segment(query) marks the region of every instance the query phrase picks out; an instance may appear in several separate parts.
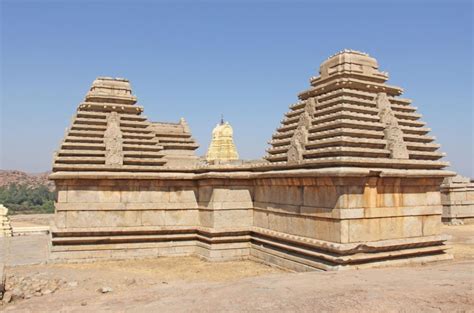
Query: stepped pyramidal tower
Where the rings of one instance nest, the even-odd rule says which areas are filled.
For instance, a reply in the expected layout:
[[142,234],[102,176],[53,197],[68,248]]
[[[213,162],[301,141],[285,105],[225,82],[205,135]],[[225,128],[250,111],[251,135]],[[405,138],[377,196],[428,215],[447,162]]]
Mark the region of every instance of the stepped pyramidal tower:
[[198,157],[195,155],[195,151],[199,146],[192,136],[189,126],[183,117],[178,123],[152,122],[151,127],[164,150],[163,152],[167,161],[167,166],[186,166],[191,167],[196,165],[198,161]]
[[[53,172],[154,172],[163,170],[163,167],[176,164],[175,159],[181,160],[180,165],[187,165],[186,161],[195,162],[196,156],[193,157],[194,151],[198,146],[191,137],[189,128],[184,120],[177,124],[167,123],[150,123],[143,114],[143,107],[136,104],[138,99],[133,95],[129,81],[121,78],[100,77],[95,80],[72,120],[72,125],[67,131],[62,143],[54,158]],[[163,136],[163,128],[166,128],[167,136]],[[169,158],[171,162],[167,163]]]
[[220,123],[216,125],[212,132],[212,139],[208,150],[206,155],[206,159],[208,162],[223,161],[223,162],[230,161],[238,160],[239,156],[235,145],[233,139],[233,130],[230,124],[222,119]]
[[351,50],[344,50],[332,56],[320,65],[320,76],[310,79],[311,88],[299,94],[299,101],[291,106],[271,140],[266,159],[273,163],[281,163],[307,165],[314,167],[351,166],[362,167],[383,167],[407,169],[439,169],[445,167],[448,163],[439,161],[443,154],[437,151],[440,146],[434,142],[434,138],[428,135],[429,131],[409,99],[399,98],[404,89],[386,84],[389,74],[379,71],[377,61],[365,53]]

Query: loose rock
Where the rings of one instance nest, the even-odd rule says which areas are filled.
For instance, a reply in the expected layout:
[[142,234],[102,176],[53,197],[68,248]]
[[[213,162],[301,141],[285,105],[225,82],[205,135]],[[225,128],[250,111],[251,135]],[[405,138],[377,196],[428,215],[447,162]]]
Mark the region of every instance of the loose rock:
[[78,286],[78,282],[77,281],[73,281],[66,284],[70,287],[77,287]]
[[103,287],[98,290],[102,293],[108,293],[113,291],[114,290],[110,287]]
[[4,293],[3,298],[3,303],[10,303],[12,299],[12,293],[7,291],[7,292]]

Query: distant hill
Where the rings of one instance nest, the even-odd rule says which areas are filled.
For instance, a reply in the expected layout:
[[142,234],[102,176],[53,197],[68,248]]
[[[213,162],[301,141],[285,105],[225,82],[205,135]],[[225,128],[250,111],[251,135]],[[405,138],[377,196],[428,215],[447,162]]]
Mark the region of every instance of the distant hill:
[[18,185],[22,185],[28,187],[33,187],[46,186],[49,190],[54,191],[54,182],[48,180],[48,176],[52,173],[50,172],[36,173],[28,173],[16,170],[0,170],[0,187],[6,186],[14,184]]

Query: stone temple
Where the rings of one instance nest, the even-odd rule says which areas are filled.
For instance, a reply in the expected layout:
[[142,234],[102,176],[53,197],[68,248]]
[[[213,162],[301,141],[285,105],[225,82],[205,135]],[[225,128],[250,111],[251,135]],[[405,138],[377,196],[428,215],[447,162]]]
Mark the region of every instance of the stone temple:
[[213,130],[212,133],[212,139],[209,148],[207,152],[206,157],[207,162],[212,163],[235,161],[239,159],[238,152],[233,140],[233,130],[231,126],[228,122],[224,122],[223,117],[221,121]]
[[265,159],[260,162],[232,164],[198,163],[195,155],[196,143],[187,124],[182,120],[177,124],[149,122],[126,79],[97,78],[79,107],[55,157],[51,177],[55,182],[58,194],[51,244],[51,259],[68,260],[197,255],[209,260],[253,259],[298,271],[343,269],[441,260],[452,257],[446,253],[446,236],[440,233],[442,208],[440,188],[443,179],[454,174],[443,169],[449,164],[439,159],[443,156],[412,101],[401,97],[402,88],[387,84],[388,74],[380,71],[376,60],[366,54],[346,49],[321,63],[319,75],[310,79],[310,87],[298,95],[298,101],[291,105],[280,126],[273,135]]

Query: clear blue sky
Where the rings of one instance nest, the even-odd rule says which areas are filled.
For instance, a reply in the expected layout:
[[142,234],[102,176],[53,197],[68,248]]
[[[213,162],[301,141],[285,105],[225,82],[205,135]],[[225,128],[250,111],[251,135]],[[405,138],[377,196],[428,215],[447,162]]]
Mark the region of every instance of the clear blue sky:
[[1,0],[1,151],[0,168],[36,172],[50,170],[53,151],[57,149],[71,117],[96,76],[116,76],[130,79],[135,93],[149,118],[154,121],[176,121],[182,116],[186,118],[200,146],[199,153],[203,155],[209,143],[211,130],[219,120],[222,112],[234,128],[235,138],[241,157],[248,159],[261,157],[273,132],[299,92],[307,88],[309,77],[317,74],[320,63],[330,55],[345,48],[364,51],[378,59],[380,68],[390,74],[389,83],[405,88],[405,96],[412,99],[445,152],[454,169],[473,178],[473,7],[471,1],[221,1],[41,1]]

